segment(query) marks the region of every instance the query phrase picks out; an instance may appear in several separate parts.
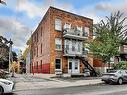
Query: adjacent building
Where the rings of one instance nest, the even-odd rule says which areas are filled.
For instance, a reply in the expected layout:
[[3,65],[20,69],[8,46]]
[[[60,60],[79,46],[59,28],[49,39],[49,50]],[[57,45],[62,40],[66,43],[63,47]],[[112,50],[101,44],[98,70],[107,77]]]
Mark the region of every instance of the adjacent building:
[[127,61],[127,43],[125,42],[126,43],[122,43],[122,44],[119,48],[119,52],[121,53],[117,56],[115,56],[114,61],[116,63],[120,62],[121,61]]
[[85,57],[87,57],[90,64],[93,66],[93,59],[86,56],[89,51],[85,47],[85,41],[93,39],[92,38],[92,30],[89,28],[93,25],[93,21],[92,19],[81,16],[52,7],[50,7],[46,13],[36,29],[32,35],[32,45],[31,43],[32,57],[31,72],[34,73],[40,73],[53,74],[58,70],[64,73],[73,74],[79,74],[83,72],[84,68],[85,68],[80,59],[77,59],[76,56]]

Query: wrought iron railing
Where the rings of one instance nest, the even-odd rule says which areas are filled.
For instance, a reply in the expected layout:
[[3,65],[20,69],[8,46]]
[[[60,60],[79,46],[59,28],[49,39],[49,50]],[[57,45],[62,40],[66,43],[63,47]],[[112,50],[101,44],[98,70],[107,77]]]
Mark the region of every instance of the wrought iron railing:
[[67,29],[64,29],[63,35],[68,34],[77,36],[84,37],[88,37],[88,33],[84,31],[80,31],[75,29],[71,29],[65,28]]

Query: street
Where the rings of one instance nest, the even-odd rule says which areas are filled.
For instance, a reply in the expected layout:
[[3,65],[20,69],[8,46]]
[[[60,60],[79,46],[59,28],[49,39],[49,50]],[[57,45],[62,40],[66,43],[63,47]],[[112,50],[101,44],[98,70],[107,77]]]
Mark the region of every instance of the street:
[[16,91],[12,94],[15,95],[127,95],[127,84],[119,85],[114,85],[102,84],[99,84],[95,85],[83,86],[73,87],[57,88],[42,89],[30,90]]

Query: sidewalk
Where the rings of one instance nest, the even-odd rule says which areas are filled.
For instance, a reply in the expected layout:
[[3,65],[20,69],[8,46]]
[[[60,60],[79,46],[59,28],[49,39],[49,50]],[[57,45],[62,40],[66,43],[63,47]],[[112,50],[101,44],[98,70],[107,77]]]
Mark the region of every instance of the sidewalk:
[[15,87],[15,91],[28,90],[36,89],[40,89],[55,88],[65,87],[76,86],[91,85],[98,84],[102,83],[101,79],[91,79],[93,78],[89,79],[85,80],[86,79],[82,80],[69,81],[71,80],[67,81],[69,80],[60,80],[56,78],[50,78],[56,76],[53,74],[54,75],[44,74],[36,74],[34,75],[29,75],[30,77],[43,78],[48,80],[50,81],[38,82],[33,81],[35,82],[17,82]]

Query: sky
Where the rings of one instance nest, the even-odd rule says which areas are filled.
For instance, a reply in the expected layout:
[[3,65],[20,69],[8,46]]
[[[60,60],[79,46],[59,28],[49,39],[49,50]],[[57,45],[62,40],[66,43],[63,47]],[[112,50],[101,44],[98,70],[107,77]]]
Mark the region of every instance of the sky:
[[27,46],[26,43],[29,38],[31,34],[36,28],[46,12],[48,10],[49,6],[51,6],[67,11],[80,15],[93,19],[94,23],[95,24],[99,22],[101,21],[99,20],[105,19],[106,16],[110,16],[110,14],[119,11],[124,12],[124,16],[127,16],[127,0],[2,0],[5,1],[7,4],[7,6],[0,4],[0,36],[4,36],[5,37],[9,40],[10,38],[13,42],[13,50],[17,52],[21,50],[24,51]]

